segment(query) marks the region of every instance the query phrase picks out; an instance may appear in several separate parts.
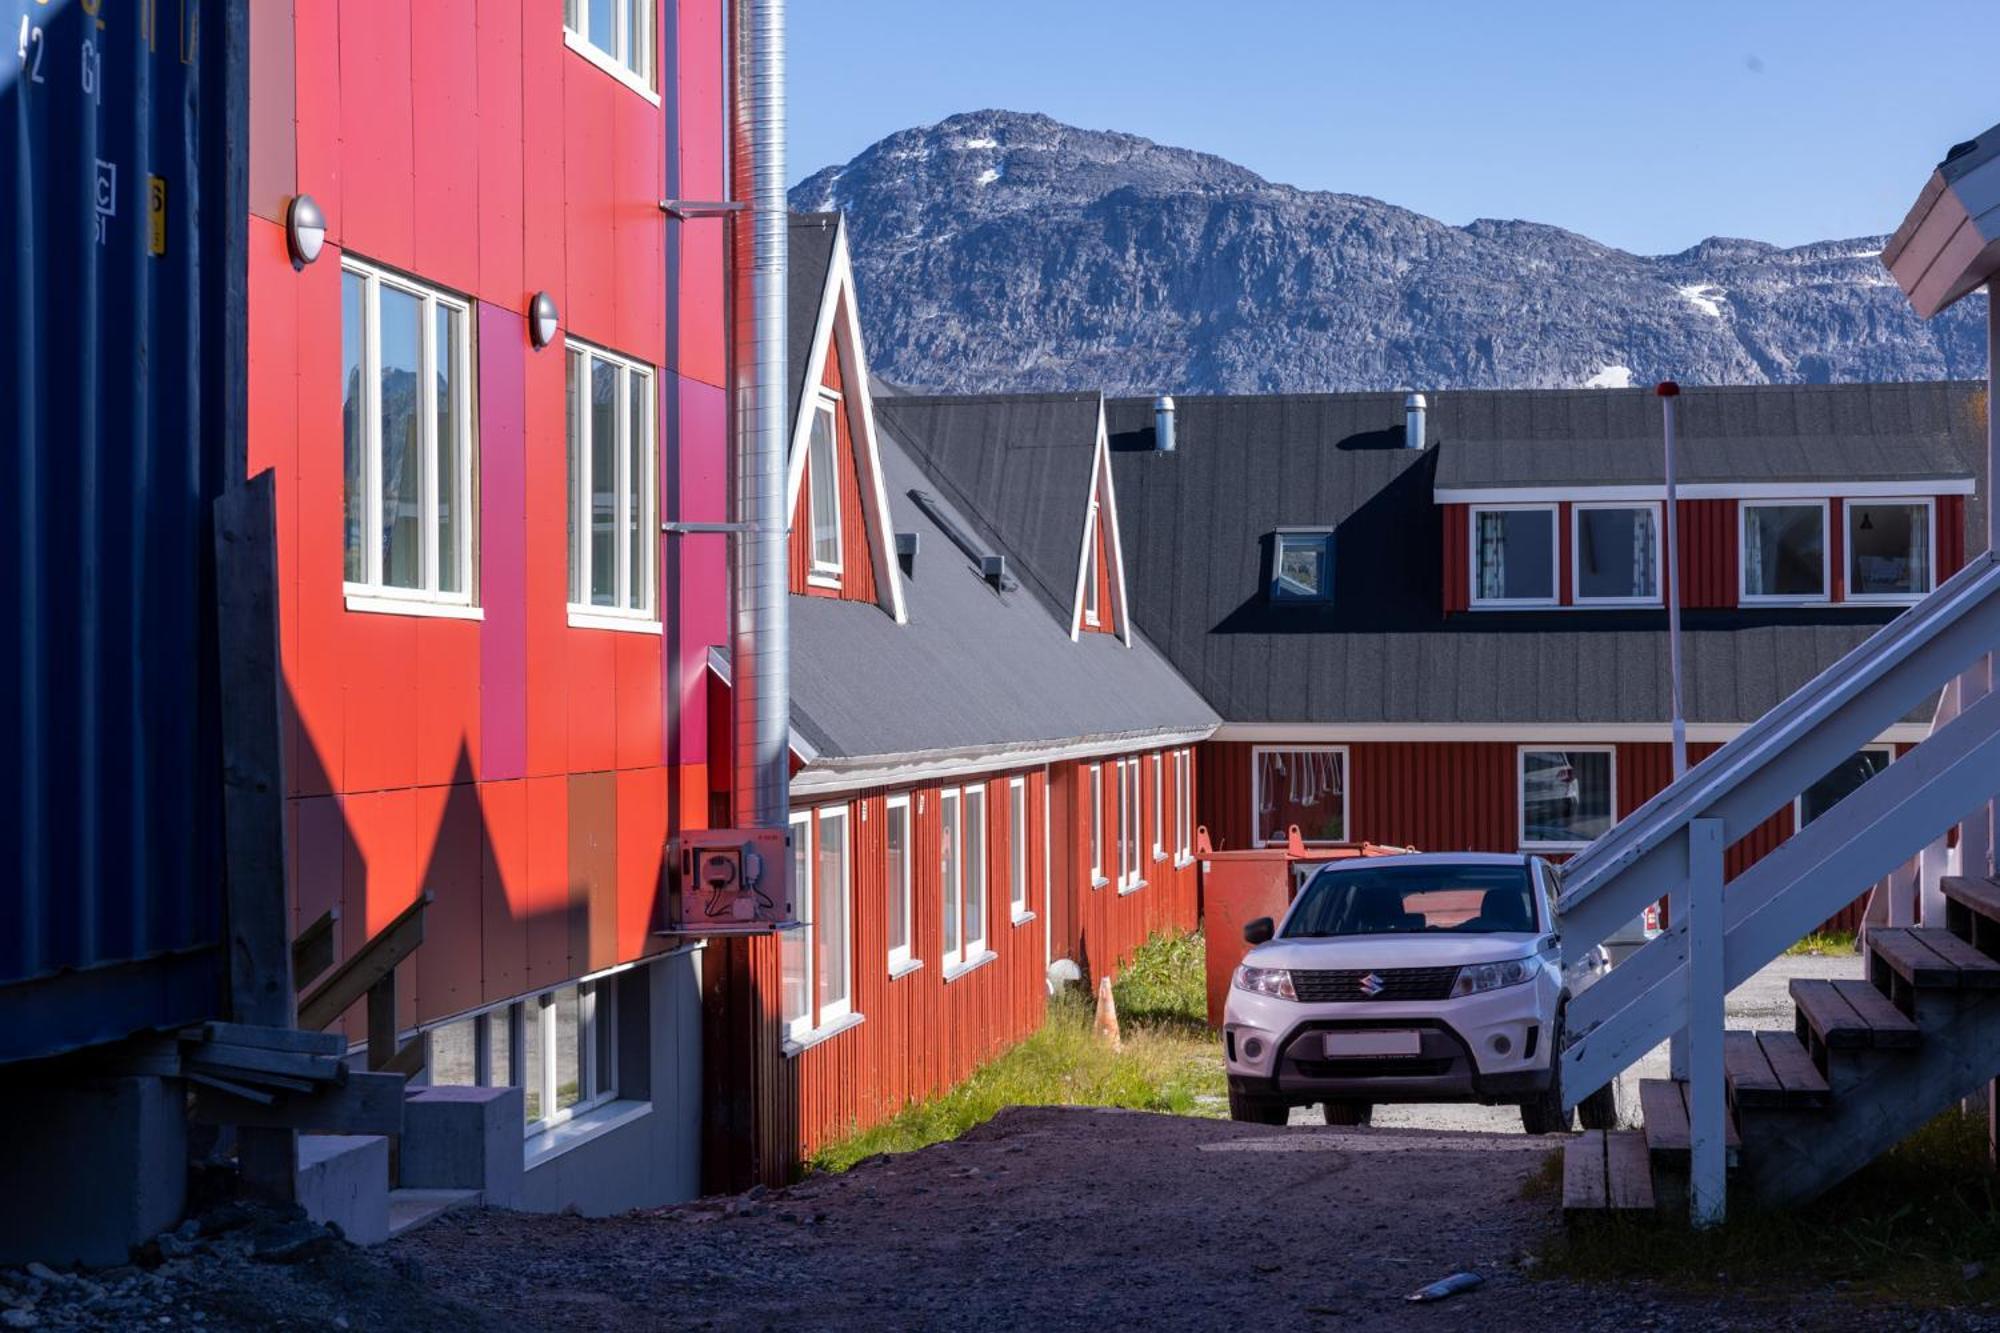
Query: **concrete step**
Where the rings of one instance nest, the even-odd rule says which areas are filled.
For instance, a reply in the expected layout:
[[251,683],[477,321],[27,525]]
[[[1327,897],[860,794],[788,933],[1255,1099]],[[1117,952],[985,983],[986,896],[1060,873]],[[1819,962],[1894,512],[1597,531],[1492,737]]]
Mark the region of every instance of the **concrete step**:
[[475,1189],[433,1189],[399,1188],[388,1191],[388,1218],[387,1237],[392,1238],[402,1235],[456,1208],[480,1205],[483,1201],[483,1192]]
[[1567,1140],[1563,1148],[1564,1208],[1566,1218],[1613,1213],[1651,1213],[1657,1208],[1652,1171],[1644,1135],[1638,1130],[1620,1131],[1588,1130]]

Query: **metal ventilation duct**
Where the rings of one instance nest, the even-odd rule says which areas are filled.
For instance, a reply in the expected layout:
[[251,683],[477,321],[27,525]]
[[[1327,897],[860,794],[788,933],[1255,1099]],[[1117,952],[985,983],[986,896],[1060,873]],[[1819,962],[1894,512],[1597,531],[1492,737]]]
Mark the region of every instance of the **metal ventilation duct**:
[[731,569],[732,743],[732,821],[737,827],[787,828],[790,730],[786,485],[787,403],[787,237],[789,217],[785,188],[784,0],[736,0],[731,197],[749,206],[732,224],[733,353],[731,370],[733,411],[731,518],[737,525]]

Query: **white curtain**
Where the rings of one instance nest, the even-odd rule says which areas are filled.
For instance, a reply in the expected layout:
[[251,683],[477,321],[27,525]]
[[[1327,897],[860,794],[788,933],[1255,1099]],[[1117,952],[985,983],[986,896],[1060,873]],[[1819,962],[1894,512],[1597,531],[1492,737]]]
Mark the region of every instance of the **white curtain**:
[[1482,600],[1503,598],[1505,594],[1504,534],[1504,513],[1486,512],[1478,515],[1477,531],[1479,584],[1476,595]]
[[1761,526],[1758,511],[1746,507],[1744,511],[1743,544],[1744,593],[1755,595],[1764,592],[1763,552]]
[[1909,592],[1921,593],[1930,588],[1928,517],[1928,510],[1922,506],[1913,506],[1910,514],[1908,567],[1909,573]]
[[1636,597],[1652,596],[1657,588],[1655,514],[1651,509],[1642,509],[1634,512],[1632,566],[1633,572],[1631,594]]

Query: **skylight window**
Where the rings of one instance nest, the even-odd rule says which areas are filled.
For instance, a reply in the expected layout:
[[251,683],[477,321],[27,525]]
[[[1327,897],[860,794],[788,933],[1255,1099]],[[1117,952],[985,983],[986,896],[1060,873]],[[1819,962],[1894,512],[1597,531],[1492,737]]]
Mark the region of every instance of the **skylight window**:
[[1269,589],[1273,601],[1320,601],[1330,599],[1332,590],[1332,532],[1327,529],[1280,531],[1275,535]]

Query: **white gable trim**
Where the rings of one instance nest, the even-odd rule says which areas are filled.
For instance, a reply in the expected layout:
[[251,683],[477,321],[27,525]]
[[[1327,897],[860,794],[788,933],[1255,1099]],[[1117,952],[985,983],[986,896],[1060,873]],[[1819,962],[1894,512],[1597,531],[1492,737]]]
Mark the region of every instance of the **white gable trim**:
[[833,258],[820,300],[811,351],[803,371],[788,458],[786,511],[788,524],[798,506],[813,412],[829,348],[837,348],[844,372],[843,402],[856,454],[870,534],[869,549],[875,572],[878,604],[900,624],[908,622],[875,428],[863,337],[859,325],[844,216],[836,222]]
[[1110,565],[1111,613],[1118,628],[1117,637],[1129,648],[1132,643],[1132,628],[1127,606],[1127,590],[1113,475],[1108,456],[1108,433],[1103,403],[1100,398],[1082,541],[1075,581],[1070,636],[1076,642],[1083,631],[1086,580],[1090,574],[1097,522],[1106,522],[1106,547]]

